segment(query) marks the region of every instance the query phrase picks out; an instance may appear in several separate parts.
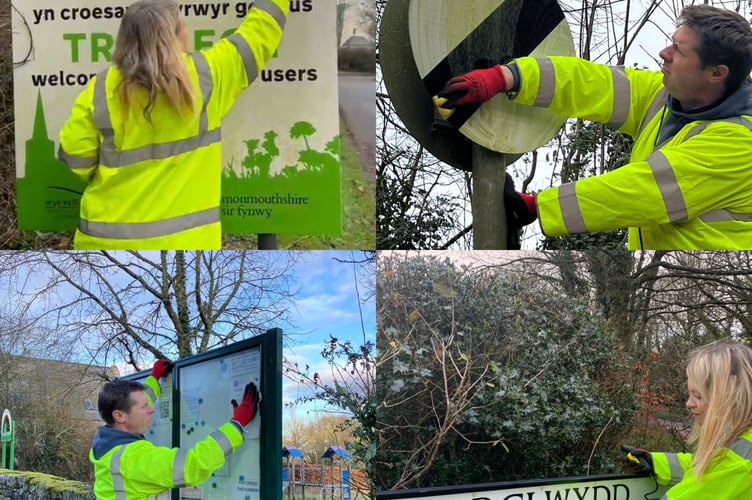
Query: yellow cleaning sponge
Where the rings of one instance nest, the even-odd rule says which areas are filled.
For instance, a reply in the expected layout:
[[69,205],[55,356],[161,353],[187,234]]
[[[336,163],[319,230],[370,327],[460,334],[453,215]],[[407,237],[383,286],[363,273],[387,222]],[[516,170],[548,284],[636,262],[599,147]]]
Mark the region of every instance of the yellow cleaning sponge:
[[443,120],[447,120],[453,113],[455,109],[447,109],[440,106],[448,100],[442,97],[433,96],[433,101],[436,108],[440,116]]

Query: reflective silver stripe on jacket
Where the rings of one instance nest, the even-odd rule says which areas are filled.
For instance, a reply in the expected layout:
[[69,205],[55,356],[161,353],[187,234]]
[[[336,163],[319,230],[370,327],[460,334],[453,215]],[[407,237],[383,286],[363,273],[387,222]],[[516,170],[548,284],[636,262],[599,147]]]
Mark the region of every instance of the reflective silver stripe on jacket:
[[284,12],[275,4],[269,0],[257,0],[254,4],[254,8],[260,9],[266,12],[272,16],[279,26],[283,32],[286,20]]
[[94,237],[120,239],[143,239],[164,236],[201,226],[220,222],[220,215],[219,206],[201,211],[191,213],[176,217],[151,222],[129,223],[115,223],[90,221],[82,218],[79,224],[79,230],[83,233]]
[[710,125],[714,123],[722,122],[735,124],[745,126],[748,130],[752,131],[752,124],[746,119],[740,116],[716,120],[706,121],[695,126],[690,130],[684,138],[683,142],[688,140],[697,135],[703,131]]
[[560,186],[558,193],[559,204],[566,227],[569,234],[576,234],[588,232],[585,224],[583,215],[576,194],[576,182],[570,182]]
[[650,166],[653,172],[658,187],[662,196],[670,222],[676,222],[688,219],[688,209],[674,171],[667,157],[659,150],[648,157],[647,162]]
[[181,487],[186,486],[185,475],[185,467],[187,459],[188,454],[188,450],[183,448],[178,448],[175,456],[173,462],[173,487]]
[[671,476],[669,484],[672,485],[677,483],[683,479],[684,475],[684,470],[679,462],[677,454],[673,453],[664,453],[668,461]]
[[71,155],[64,151],[62,145],[60,145],[58,151],[58,158],[67,164],[67,166],[72,169],[93,167],[97,165],[99,160],[98,156],[90,157],[86,157]]
[[726,222],[731,221],[752,222],[752,213],[737,213],[722,209],[718,209],[702,214],[699,218],[705,222]]
[[614,129],[620,128],[626,121],[629,115],[631,103],[631,85],[629,80],[626,75],[624,67],[620,66],[612,66],[611,68],[613,83],[613,107],[611,117],[607,125]]
[[110,471],[112,479],[113,488],[117,500],[125,500],[126,498],[124,484],[124,480],[121,474],[121,461],[122,455],[125,449],[125,445],[113,454],[113,455],[110,461]]
[[258,76],[258,69],[255,57],[248,43],[244,37],[236,33],[227,38],[237,49],[242,59],[246,74],[248,84],[252,83]]
[[119,152],[112,150],[108,152],[102,151],[100,163],[105,166],[110,167],[125,167],[140,162],[150,160],[162,160],[190,152],[195,150],[221,141],[221,131],[219,127],[213,130],[201,132],[197,135],[192,137],[164,143],[152,144],[134,149],[121,151]]
[[539,107],[549,107],[553,101],[555,95],[556,85],[556,79],[555,70],[551,59],[547,58],[536,58],[540,71],[539,88],[537,97],[533,105]]
[[658,113],[665,105],[668,93],[668,92],[664,87],[657,95],[655,98],[643,120],[638,133],[638,137],[641,134],[647,125]]
[[211,437],[216,440],[222,450],[224,454],[225,462],[233,452],[233,447],[231,442],[227,436],[218,429],[210,434],[210,438]]
[[747,460],[752,461],[752,442],[749,441],[743,438],[740,438],[732,444],[729,448],[742,458]]
[[[256,59],[251,48],[245,38],[237,33],[235,33],[227,38],[237,49],[242,59],[247,77],[248,84],[250,84],[258,77],[258,67]],[[264,11],[274,18],[281,30],[284,30],[286,18],[282,10],[276,5],[268,0],[258,0],[254,3],[254,7]]]
[[207,109],[213,90],[213,81],[210,69],[205,57],[199,52],[195,52],[190,55],[193,61],[199,78],[199,85],[201,92],[203,101],[199,124],[199,135],[207,132],[209,128],[208,123],[208,113]]
[[157,397],[153,388],[145,384],[144,385],[144,391],[150,399],[151,404],[154,405],[155,401],[156,401]]
[[116,152],[114,144],[114,133],[109,110],[107,103],[106,88],[106,80],[109,73],[109,68],[97,74],[94,90],[93,103],[94,105],[93,118],[95,125],[103,136],[103,141],[100,147],[100,163],[102,163],[102,158],[109,156]]

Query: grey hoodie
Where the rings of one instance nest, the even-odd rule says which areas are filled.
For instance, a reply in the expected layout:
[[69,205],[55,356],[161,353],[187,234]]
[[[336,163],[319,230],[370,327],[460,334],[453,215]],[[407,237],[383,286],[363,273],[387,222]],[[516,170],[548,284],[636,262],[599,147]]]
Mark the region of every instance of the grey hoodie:
[[95,459],[99,459],[113,448],[119,445],[123,445],[140,440],[145,439],[144,435],[139,435],[119,430],[106,426],[100,426],[94,438],[92,445],[92,451]]
[[669,94],[666,101],[667,111],[664,107],[663,114],[663,120],[657,142],[658,147],[670,139],[684,126],[694,121],[703,121],[718,120],[743,115],[752,115],[752,82],[748,78],[738,89],[722,100],[704,108],[690,112],[685,112],[681,110],[680,102]]

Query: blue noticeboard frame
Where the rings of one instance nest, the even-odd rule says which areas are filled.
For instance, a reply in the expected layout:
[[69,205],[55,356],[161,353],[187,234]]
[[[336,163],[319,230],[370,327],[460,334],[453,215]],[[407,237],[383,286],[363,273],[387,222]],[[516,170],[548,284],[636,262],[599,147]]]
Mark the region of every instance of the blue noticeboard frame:
[[[169,441],[172,447],[179,447],[185,436],[183,419],[189,412],[182,400],[183,392],[191,383],[189,373],[218,360],[221,364],[224,358],[241,359],[243,354],[249,354],[248,358],[257,358],[260,363],[259,378],[256,382],[264,402],[260,405],[258,414],[247,428],[245,438],[258,441],[258,446],[253,448],[259,453],[255,457],[259,471],[258,496],[252,494],[244,497],[252,499],[278,498],[282,480],[282,471],[279,465],[282,461],[281,381],[282,347],[282,329],[274,328],[261,335],[226,346],[175,361],[171,375],[165,378],[161,384],[163,394],[169,398],[155,415],[162,418],[153,419],[152,428],[162,423],[158,432],[147,431],[147,439],[164,446]],[[188,492],[172,489],[172,499],[189,498],[207,498],[207,492],[201,486],[213,484],[212,478]],[[203,422],[202,433],[207,434],[228,421],[231,414],[230,397],[227,401],[227,417]],[[150,375],[149,370],[122,377],[127,380],[143,381]],[[171,430],[169,439],[165,436],[167,427]],[[236,498],[239,493],[235,492],[227,498]],[[217,379],[218,391],[223,387]],[[241,396],[231,395],[239,401]],[[172,421],[167,426],[164,421]]]

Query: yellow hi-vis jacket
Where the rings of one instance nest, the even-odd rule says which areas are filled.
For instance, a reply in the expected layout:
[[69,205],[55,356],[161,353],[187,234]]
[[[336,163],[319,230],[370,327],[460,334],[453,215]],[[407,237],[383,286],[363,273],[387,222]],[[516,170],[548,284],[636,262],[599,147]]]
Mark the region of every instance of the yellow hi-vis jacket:
[[672,111],[665,105],[668,95],[659,72],[607,66],[572,57],[525,58],[515,60],[521,75],[519,92],[515,98],[515,102],[549,108],[560,115],[605,123],[635,139],[629,164],[610,172],[542,191],[536,196],[539,219],[544,235],[553,236],[629,228],[629,249],[752,249],[752,124],[747,112],[720,120],[692,121],[683,125],[672,137],[657,145],[664,119]]
[[[234,422],[227,422],[191,448],[171,448],[155,446],[143,437],[105,426],[100,427],[90,450],[90,460],[93,464],[95,473],[94,492],[97,500],[144,500],[151,497],[169,498],[169,491],[163,495],[159,495],[170,489],[201,484],[209,478],[213,472],[222,467],[230,456],[243,442],[242,432]],[[147,395],[152,404],[160,394],[160,389],[156,380],[150,376],[145,382]]]
[[700,480],[691,469],[692,455],[688,453],[652,453],[657,482],[663,485],[673,485],[662,498],[666,500],[731,500],[752,499],[752,428],[739,437],[729,448],[721,450],[711,461]]
[[73,242],[76,249],[221,249],[220,209],[222,160],[221,155],[221,122],[242,91],[251,84],[278,47],[289,10],[289,0],[257,0],[235,32],[206,50],[185,55],[185,61],[196,91],[196,112],[193,117],[183,118],[169,103],[164,95],[157,95],[149,124],[138,105],[124,110],[117,92],[123,74],[113,66],[93,77],[75,101],[71,114],[61,130],[59,156],[74,172],[88,181],[81,202],[80,222]]

